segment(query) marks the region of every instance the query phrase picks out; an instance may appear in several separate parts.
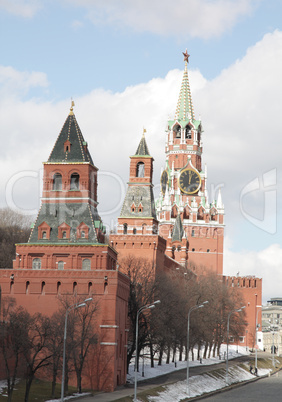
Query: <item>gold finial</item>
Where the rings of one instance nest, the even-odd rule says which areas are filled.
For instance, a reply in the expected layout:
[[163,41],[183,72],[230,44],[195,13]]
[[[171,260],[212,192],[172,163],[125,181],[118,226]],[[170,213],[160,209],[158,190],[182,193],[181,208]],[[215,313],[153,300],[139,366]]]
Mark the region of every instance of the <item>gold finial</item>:
[[143,137],[145,137],[146,130],[143,126]]
[[71,106],[69,115],[73,115],[74,113],[73,112],[73,108],[75,105],[74,101],[72,99],[71,101]]

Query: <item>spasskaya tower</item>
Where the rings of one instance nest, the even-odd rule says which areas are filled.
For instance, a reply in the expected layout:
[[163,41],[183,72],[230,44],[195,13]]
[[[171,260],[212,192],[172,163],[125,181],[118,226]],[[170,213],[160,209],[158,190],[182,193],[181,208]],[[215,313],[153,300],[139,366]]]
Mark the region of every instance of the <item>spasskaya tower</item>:
[[156,202],[157,217],[159,222],[159,234],[167,240],[166,255],[186,265],[187,257],[198,266],[204,266],[221,275],[223,271],[224,209],[220,189],[215,200],[209,201],[207,183],[207,168],[202,168],[202,154],[203,150],[202,135],[202,121],[195,118],[188,75],[188,56],[187,49],[184,55],[185,66],[182,83],[174,119],[168,121],[165,148],[166,159],[165,166],[161,174],[161,190],[159,198]]

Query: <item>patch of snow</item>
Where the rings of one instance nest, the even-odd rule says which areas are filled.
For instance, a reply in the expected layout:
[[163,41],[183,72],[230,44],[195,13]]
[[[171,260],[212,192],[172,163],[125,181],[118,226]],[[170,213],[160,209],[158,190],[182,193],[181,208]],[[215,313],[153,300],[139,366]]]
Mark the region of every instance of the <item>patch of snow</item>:
[[[92,395],[89,393],[76,393],[71,396],[66,396],[64,397],[64,401],[73,399],[74,398],[86,396]],[[47,402],[59,402],[61,401],[61,397],[60,399],[54,399],[46,401]]]
[[[226,373],[224,369],[219,369],[221,370],[217,370],[216,375],[212,373],[213,372],[190,377],[189,381],[189,397],[194,397],[226,387],[225,376]],[[165,386],[165,390],[158,395],[160,396],[148,397],[148,401],[155,402],[179,401],[186,398],[187,398],[187,386],[186,381],[182,381],[171,385]],[[256,377],[250,373],[242,368],[238,366],[233,366],[228,370],[229,376],[229,384],[245,381]],[[266,374],[269,370],[265,369],[261,369],[259,375]]]
[[[143,364],[142,354],[140,354],[139,363],[139,371],[137,374],[137,381],[139,382],[150,378],[159,376],[177,370],[183,369],[187,367],[187,361],[177,361],[175,367],[175,363],[168,363],[170,364],[163,363],[160,367],[155,361],[155,367],[153,368],[150,367],[150,358],[144,358],[144,367]],[[225,359],[226,345],[222,345],[220,351],[221,360],[218,356],[207,359],[203,359],[201,364],[199,360],[189,361],[189,367],[192,367],[202,365],[210,365],[222,363]],[[238,347],[238,349],[236,345],[229,345],[229,360],[244,355],[249,355],[249,351],[246,351],[246,347]],[[127,382],[133,384],[135,379],[134,364],[134,359],[129,367],[129,372],[127,376]],[[194,349],[195,356],[197,356],[197,349]]]

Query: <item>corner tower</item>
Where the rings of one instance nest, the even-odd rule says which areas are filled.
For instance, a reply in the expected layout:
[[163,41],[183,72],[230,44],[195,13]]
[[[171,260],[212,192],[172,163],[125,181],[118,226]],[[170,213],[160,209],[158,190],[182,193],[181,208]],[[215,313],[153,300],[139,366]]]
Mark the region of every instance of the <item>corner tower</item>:
[[17,246],[17,257],[13,267],[28,269],[50,269],[56,267],[60,270],[71,269],[82,269],[89,270],[93,268],[106,269],[114,269],[116,264],[116,253],[104,243],[104,227],[97,210],[97,169],[88,150],[87,143],[84,139],[71,106],[70,112],[59,134],[48,160],[44,165],[42,204],[32,230],[28,243]]
[[219,189],[217,200],[209,202],[207,184],[207,169],[202,169],[202,155],[203,149],[202,136],[203,132],[201,120],[195,118],[188,74],[188,60],[189,56],[186,49],[184,56],[185,65],[182,82],[174,119],[168,121],[165,148],[166,158],[165,167],[161,174],[161,190],[159,198],[156,203],[157,215],[159,222],[159,232],[168,242],[167,255],[173,254],[175,259],[184,261],[183,257],[176,256],[177,250],[183,252],[182,247],[174,248],[172,243],[175,224],[179,225],[179,218],[183,226],[184,234],[188,239],[189,251],[189,259],[199,265],[203,265],[217,273],[222,274],[223,268],[224,207],[221,198],[221,194]]

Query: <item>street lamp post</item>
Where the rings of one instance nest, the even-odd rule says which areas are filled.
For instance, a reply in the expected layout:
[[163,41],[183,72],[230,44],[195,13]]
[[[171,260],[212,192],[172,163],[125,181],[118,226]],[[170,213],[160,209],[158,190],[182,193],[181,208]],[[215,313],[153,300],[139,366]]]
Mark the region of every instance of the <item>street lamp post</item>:
[[242,307],[238,309],[232,310],[232,311],[228,313],[227,328],[227,345],[226,362],[226,385],[228,385],[228,355],[229,337],[229,325],[230,317],[233,313],[243,311],[241,310],[245,308],[245,306]]
[[255,346],[255,368],[256,370],[254,371],[257,371],[257,358],[258,342],[258,312],[257,308],[261,308],[263,306],[259,305],[256,305],[256,324],[255,341],[256,345]]
[[86,306],[86,302],[92,301],[92,298],[86,298],[83,303],[71,305],[67,308],[65,318],[64,335],[63,354],[63,366],[62,373],[61,392],[61,402],[64,402],[64,391],[65,373],[65,369],[66,351],[66,347],[67,327],[67,321],[69,312],[78,308]]
[[136,324],[136,344],[135,363],[135,373],[134,392],[134,402],[137,402],[137,371],[138,353],[138,326],[139,316],[144,310],[151,309],[155,308],[155,305],[160,303],[160,300],[158,300],[154,302],[154,303],[146,305],[142,307],[137,311]]
[[204,307],[205,303],[206,304],[210,302],[206,301],[202,303],[194,306],[189,309],[188,314],[187,333],[187,370],[186,391],[189,397],[190,394],[189,385],[189,341],[190,323],[190,316],[191,312],[197,309]]

